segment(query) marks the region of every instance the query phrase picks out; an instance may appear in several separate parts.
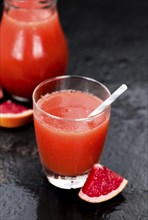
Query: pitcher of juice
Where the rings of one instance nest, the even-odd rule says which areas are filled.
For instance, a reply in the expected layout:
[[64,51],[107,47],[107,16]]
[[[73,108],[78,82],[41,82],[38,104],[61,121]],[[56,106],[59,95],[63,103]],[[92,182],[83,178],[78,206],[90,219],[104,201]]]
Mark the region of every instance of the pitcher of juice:
[[4,5],[4,10],[0,28],[0,83],[6,90],[9,93],[17,98],[21,98],[30,99],[33,91],[36,86],[42,81],[48,78],[56,76],[65,74],[66,69],[68,61],[68,48],[66,40],[60,24],[56,4],[57,6],[57,0],[46,0],[42,1],[38,0],[5,0]]

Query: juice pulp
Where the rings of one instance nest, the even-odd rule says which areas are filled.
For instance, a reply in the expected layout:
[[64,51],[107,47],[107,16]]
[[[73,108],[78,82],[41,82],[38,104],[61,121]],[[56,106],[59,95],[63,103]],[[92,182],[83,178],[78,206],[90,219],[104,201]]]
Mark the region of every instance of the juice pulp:
[[[18,96],[26,98],[31,98],[34,88],[42,81],[48,78],[55,76],[64,74],[67,66],[68,57],[68,53],[67,44],[59,22],[58,15],[56,11],[52,12],[48,9],[22,9],[14,10],[13,8],[8,12],[4,12],[3,17],[1,24],[0,37],[1,41],[0,68],[0,82],[7,91],[12,94]],[[34,3],[32,0],[32,4]]]
[[91,168],[93,164],[99,161],[101,156],[108,128],[109,120],[109,115],[108,111],[104,112],[98,117],[92,120],[74,120],[77,119],[84,118],[88,116],[102,101],[102,100],[90,94],[82,92],[77,91],[63,90],[63,91],[45,95],[40,99],[38,100],[37,105],[43,110],[47,113],[57,116],[62,118],[54,117],[50,115],[42,113],[37,110],[34,111],[34,118],[37,142],[40,156],[42,162],[45,169],[61,175],[73,176],[83,174]]

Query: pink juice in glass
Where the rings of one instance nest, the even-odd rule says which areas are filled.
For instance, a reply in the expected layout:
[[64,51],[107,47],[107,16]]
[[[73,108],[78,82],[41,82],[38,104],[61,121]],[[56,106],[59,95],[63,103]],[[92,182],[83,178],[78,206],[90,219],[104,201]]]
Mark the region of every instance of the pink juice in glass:
[[44,95],[37,101],[37,105],[41,111],[35,110],[34,118],[37,141],[40,157],[45,170],[49,171],[48,170],[60,175],[73,176],[80,175],[87,172],[93,165],[99,161],[102,153],[105,140],[108,128],[109,122],[110,114],[108,109],[98,116],[97,116],[90,120],[87,117],[98,105],[102,103],[101,99],[89,93],[73,90],[63,90]]

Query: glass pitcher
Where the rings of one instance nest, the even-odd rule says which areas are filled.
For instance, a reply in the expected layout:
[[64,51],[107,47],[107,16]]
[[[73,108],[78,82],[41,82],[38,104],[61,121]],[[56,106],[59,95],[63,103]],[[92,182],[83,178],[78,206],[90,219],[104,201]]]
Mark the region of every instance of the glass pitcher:
[[20,98],[30,99],[33,91],[36,86],[42,81],[48,78],[56,76],[65,74],[66,69],[68,61],[68,48],[66,40],[59,21],[57,9],[57,0],[46,0],[42,1],[38,0],[5,0],[5,4],[0,30],[0,46],[1,50],[0,57],[0,84],[5,88],[7,92],[16,97]]

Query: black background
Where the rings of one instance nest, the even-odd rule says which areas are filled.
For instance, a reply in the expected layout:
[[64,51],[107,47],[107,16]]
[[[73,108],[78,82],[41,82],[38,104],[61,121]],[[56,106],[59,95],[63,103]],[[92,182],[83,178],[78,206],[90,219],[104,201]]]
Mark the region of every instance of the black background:
[[112,106],[111,121],[102,159],[103,164],[129,180],[129,184],[122,193],[110,201],[99,204],[90,204],[83,201],[78,198],[78,190],[62,190],[55,187],[48,183],[42,172],[37,150],[34,132],[34,127],[32,123],[19,129],[0,129],[1,162],[0,171],[0,220],[109,220],[146,220],[148,216],[147,204],[148,202],[148,190],[147,186],[148,180],[147,164],[148,160],[147,155],[147,94],[148,80],[147,76],[148,72],[147,64],[148,60],[147,51],[147,27],[148,23],[147,16],[147,1],[141,0],[101,0],[62,0],[58,2],[58,7],[61,23],[69,44],[70,56],[69,64],[67,74],[83,75],[92,77],[105,84],[112,92],[123,83],[127,84],[129,88],[127,92],[120,97]]

